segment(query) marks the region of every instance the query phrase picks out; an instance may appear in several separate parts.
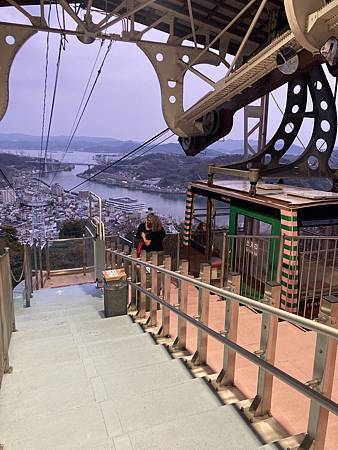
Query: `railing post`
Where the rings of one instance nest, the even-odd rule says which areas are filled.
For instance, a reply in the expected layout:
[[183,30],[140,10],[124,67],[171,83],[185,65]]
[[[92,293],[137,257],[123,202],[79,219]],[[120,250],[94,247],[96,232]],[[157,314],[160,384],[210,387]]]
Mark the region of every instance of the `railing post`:
[[[162,306],[162,324],[160,334],[161,336],[165,337],[169,336],[170,326],[170,311],[166,308]],[[165,302],[170,303],[171,289],[171,276],[165,273],[163,276],[163,284],[162,282],[163,290],[163,298]],[[171,271],[172,267],[172,261],[171,256],[165,254],[163,264],[165,269]]]
[[[151,291],[156,297],[159,293],[158,284],[158,273],[157,269],[151,269]],[[149,325],[152,327],[157,325],[157,302],[156,302],[152,300],[150,302],[150,320]],[[151,263],[156,266],[158,266],[158,253],[154,252],[153,251],[151,259]]]
[[[231,299],[226,299],[225,316],[225,327],[223,332],[225,336],[235,343],[237,342],[238,321],[239,311],[239,302]],[[223,367],[217,378],[217,383],[222,386],[234,385],[235,370],[236,364],[236,352],[228,347],[224,345],[223,362]],[[235,294],[240,294],[241,275],[237,273],[229,273],[228,276],[227,290]]]
[[[129,271],[129,263],[128,261],[124,259],[123,262],[124,268],[127,275],[128,278],[130,276]],[[129,255],[129,247],[128,245],[124,245],[123,248],[123,252],[125,255]]]
[[[207,353],[208,335],[204,332],[198,328],[197,343],[197,349],[192,359],[192,363],[195,365],[201,365],[206,364],[207,358]],[[198,301],[198,315],[197,319],[201,321],[203,324],[208,325],[209,319],[209,301],[210,293],[207,289],[203,288],[199,288]],[[201,280],[203,283],[210,284],[211,278],[211,266],[206,263],[201,264],[200,273]]]
[[[117,258],[117,267],[120,268],[122,267],[122,257],[118,255]],[[122,246],[123,245],[119,244],[117,246],[117,252],[122,253]]]
[[[270,313],[263,312],[262,315],[261,330],[260,347],[259,351],[255,352],[258,356],[271,364],[274,364],[275,358],[277,339],[278,323],[278,317]],[[255,417],[270,416],[271,407],[273,380],[273,376],[260,366],[258,373],[258,378],[257,393],[249,409],[249,412],[254,414]],[[281,287],[279,283],[271,281],[266,283],[265,288],[264,297],[262,301],[267,304],[276,308],[279,308],[280,304],[280,299]]]
[[47,238],[45,246],[45,252],[46,266],[47,278],[49,281],[50,277],[50,261],[49,246],[49,242]]
[[225,233],[223,233],[222,249],[221,258],[221,287],[223,288],[225,284],[225,279],[224,281],[225,275],[225,266],[226,262],[225,260],[226,256],[227,242],[227,234]]
[[[136,303],[136,290],[135,286],[131,285],[130,292],[131,294],[130,305],[129,307],[131,312],[136,310],[137,301]],[[137,270],[136,263],[132,262],[131,263],[130,269],[130,274],[131,282],[135,284],[137,281]],[[135,260],[137,257],[137,251],[136,249],[132,249],[131,255]]]
[[30,280],[29,278],[30,285],[30,289],[31,297],[32,297],[34,289],[33,284],[33,276],[32,263],[33,265],[32,256],[32,246],[30,245],[28,245],[29,264],[29,268]]
[[43,280],[43,269],[42,252],[41,244],[41,240],[39,237],[38,243],[38,247],[39,263],[40,281],[40,286],[42,289],[44,285]]
[[[113,253],[111,253],[111,267],[113,270],[116,266],[116,255]],[[116,250],[116,242],[112,240],[111,243],[111,250],[114,251]]]
[[9,248],[7,247],[3,250],[5,250],[6,259],[7,271],[7,283],[6,281],[7,289],[8,303],[10,316],[11,326],[11,328],[10,333],[16,331],[15,320],[14,306],[13,299],[13,289],[12,280],[11,269]]
[[[146,294],[142,292],[141,292],[139,296],[138,315],[140,319],[142,319],[146,317]],[[147,289],[147,283],[146,276],[147,274],[145,265],[141,264],[140,267],[140,284],[143,289]],[[142,261],[146,262],[147,258],[147,254],[145,250],[143,250],[140,256]]]
[[31,278],[30,263],[29,259],[31,256],[29,251],[28,250],[28,245],[26,242],[24,245],[24,267],[25,287],[25,307],[30,307],[31,289]]
[[[187,281],[180,280],[178,287],[178,303],[180,311],[187,313],[188,291],[189,285]],[[173,346],[177,348],[181,348],[182,349],[186,347],[187,326],[187,322],[179,316],[178,319],[178,334]],[[185,260],[181,260],[179,269],[181,274],[188,277],[188,270],[189,262]]]
[[[331,399],[333,383],[335,374],[335,366],[337,351],[337,341],[322,334],[317,333],[313,373],[313,379],[307,383],[310,386],[327,397]],[[308,422],[307,434],[300,448],[313,448],[313,450],[320,450],[324,449],[327,429],[329,412],[312,400],[310,406]],[[318,321],[334,328],[338,328],[338,298],[334,296],[327,296],[322,298]]]
[[100,238],[98,235],[94,240],[94,266],[95,280],[100,288],[103,284],[103,278],[102,273],[105,269],[105,240]]
[[38,270],[37,253],[36,245],[36,241],[34,238],[33,249],[34,267],[35,282],[35,286],[36,290],[39,290]]
[[176,270],[179,270],[180,264],[180,233],[177,233],[177,243],[176,260]]
[[87,262],[87,253],[86,242],[86,238],[84,234],[83,233],[82,240],[82,250],[83,268],[83,275],[86,276]]

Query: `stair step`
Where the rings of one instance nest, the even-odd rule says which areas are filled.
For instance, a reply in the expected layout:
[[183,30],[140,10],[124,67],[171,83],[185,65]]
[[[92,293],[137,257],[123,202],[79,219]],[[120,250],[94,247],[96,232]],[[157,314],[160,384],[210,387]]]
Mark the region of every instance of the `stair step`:
[[148,393],[152,396],[152,392],[160,389],[164,390],[169,387],[187,382],[194,379],[181,360],[166,360],[166,361],[141,367],[137,367],[132,370],[119,371],[115,373],[104,374],[102,378],[108,397],[116,401],[117,399],[128,402],[134,396]]
[[97,375],[102,375],[111,373],[115,373],[123,371],[132,370],[136,368],[154,364],[171,360],[171,358],[167,351],[161,345],[154,345],[150,347],[144,347],[138,346],[136,349],[131,347],[129,351],[119,351],[120,345],[118,345],[115,349],[113,345],[110,350],[112,351],[94,355],[89,351],[89,357],[92,361]]
[[129,316],[125,315],[126,316],[121,316],[109,318],[102,318],[87,320],[82,321],[72,320],[78,332],[83,332],[87,330],[91,330],[96,329],[96,330],[109,329],[121,329],[126,328],[135,325]]
[[[133,448],[140,450],[156,449],[167,450],[177,449],[222,450],[252,450],[260,448],[261,442],[245,421],[239,410],[235,406],[230,405],[214,408],[208,411],[195,411],[191,410],[191,414],[185,417],[180,417],[179,411],[181,403],[179,400],[177,406],[177,415],[172,419],[158,425],[150,425],[142,430],[134,432],[130,432],[129,437]],[[167,406],[163,405],[165,412]]]
[[118,414],[122,427],[127,434],[136,430],[149,430],[149,427],[181,417],[193,415],[220,407],[220,401],[211,391],[203,379],[194,379],[175,386],[163,388],[160,387],[150,393],[145,393],[131,397],[127,403],[125,398],[114,398],[114,405]]
[[132,352],[140,348],[148,348],[154,346],[154,341],[150,335],[146,333],[140,333],[138,326],[131,326],[131,330],[127,328],[125,329],[121,329],[116,333],[112,330],[101,330],[99,334],[95,334],[92,338],[92,334],[84,334],[82,333],[74,335],[74,339],[79,343],[85,345],[90,355],[95,356],[110,354],[117,352],[115,351],[124,352]]

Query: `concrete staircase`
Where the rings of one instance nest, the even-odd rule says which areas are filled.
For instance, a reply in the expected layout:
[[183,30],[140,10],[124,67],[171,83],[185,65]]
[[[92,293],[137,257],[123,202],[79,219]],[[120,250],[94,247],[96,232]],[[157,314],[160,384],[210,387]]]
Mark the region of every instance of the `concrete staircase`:
[[[152,338],[127,316],[105,319],[102,315],[102,293],[90,285],[41,290],[35,293],[31,308],[16,307],[16,321],[18,332],[13,335],[10,361],[14,372],[5,376],[0,395],[0,443],[7,449],[114,449],[119,450],[140,449],[218,449],[245,450],[263,448],[263,443],[235,405],[224,406],[203,378],[194,378],[180,359],[174,360],[163,346],[156,344]],[[272,445],[264,448],[279,448]]]

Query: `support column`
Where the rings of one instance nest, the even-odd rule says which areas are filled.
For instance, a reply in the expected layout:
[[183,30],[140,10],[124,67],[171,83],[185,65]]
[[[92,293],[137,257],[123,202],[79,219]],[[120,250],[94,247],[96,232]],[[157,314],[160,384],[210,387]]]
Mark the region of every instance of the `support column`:
[[190,188],[190,186],[187,190],[186,199],[185,216],[184,225],[183,238],[184,256],[187,260],[188,258],[188,249],[191,236],[192,217],[193,209],[193,203],[194,195]]
[[[224,345],[223,363],[223,367],[217,378],[216,382],[221,386],[234,385],[236,358],[236,351]],[[239,307],[239,302],[231,299],[226,299],[225,326],[223,334],[233,342],[237,342]],[[240,294],[240,290],[241,278],[240,274],[234,273],[228,273],[228,281],[226,289],[227,290],[235,294]]]
[[[137,292],[136,294],[136,289],[132,284],[130,288],[131,298],[129,308],[130,312],[136,311],[136,305],[137,303],[136,298]],[[136,263],[132,262],[131,261],[130,272],[131,283],[136,283],[137,281],[137,270]],[[132,258],[137,259],[137,251],[136,249],[132,249],[131,256]]]
[[[138,315],[140,319],[144,319],[146,316],[146,296],[147,295],[142,292],[140,292],[139,299],[138,311]],[[141,264],[140,267],[140,284],[143,289],[147,289],[147,283],[146,276],[147,274],[145,265]],[[147,258],[147,254],[145,250],[141,251],[140,260],[146,262]]]
[[297,211],[281,210],[281,233],[284,238],[284,244],[282,252],[284,252],[280,256],[282,262],[281,279],[281,308],[293,313],[297,313],[298,297],[298,283],[299,273],[298,250],[298,230]]
[[102,287],[103,285],[103,278],[102,273],[105,269],[105,240],[101,239],[97,237],[97,238],[94,239],[94,259],[95,277],[98,287]]
[[[260,347],[259,351],[255,352],[260,358],[273,365],[275,361],[276,346],[277,342],[278,322],[278,317],[270,313],[263,312],[262,317],[261,330]],[[250,412],[256,417],[270,416],[273,381],[273,375],[261,367],[259,367],[257,389],[257,393],[249,409]],[[263,302],[278,309],[280,305],[280,293],[281,289],[280,284],[273,282],[266,282],[264,297]]]
[[[317,333],[314,364],[312,380],[307,383],[308,385],[328,398],[332,397],[332,390],[335,373],[335,367],[337,351],[337,341],[321,334]],[[325,446],[325,441],[327,430],[329,412],[312,400],[310,406],[308,422],[307,434],[300,448],[303,449],[324,450]],[[338,298],[334,296],[327,296],[322,298],[318,321],[334,328],[338,328]]]
[[[197,342],[197,349],[192,359],[192,363],[195,365],[201,365],[206,364],[207,360],[207,356],[208,334],[204,332],[200,329],[198,329]],[[208,325],[209,321],[209,301],[210,293],[207,289],[199,288],[198,303],[198,315],[197,319],[201,321],[203,324]],[[201,264],[200,275],[201,281],[207,284],[210,284],[211,276],[211,265],[204,263]]]
[[[162,306],[162,323],[161,336],[165,337],[169,337],[170,323],[170,311],[166,308]],[[170,304],[171,292],[171,278],[169,274],[164,274],[163,289],[163,297],[166,302]],[[164,259],[164,268],[168,270],[172,270],[171,263],[172,265],[171,257],[165,254]]]
[[[158,285],[158,273],[157,269],[151,269],[151,291],[154,295],[158,296],[159,292]],[[153,327],[157,325],[157,304],[154,300],[150,300],[150,321],[149,326]],[[151,258],[151,264],[158,266],[158,253],[154,252],[153,251]]]

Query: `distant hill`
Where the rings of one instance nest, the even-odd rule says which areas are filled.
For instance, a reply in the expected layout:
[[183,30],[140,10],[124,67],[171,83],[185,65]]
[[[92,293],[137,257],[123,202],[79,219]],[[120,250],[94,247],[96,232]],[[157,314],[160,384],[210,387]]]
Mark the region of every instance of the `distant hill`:
[[[109,153],[124,154],[134,149],[139,146],[141,142],[129,140],[120,140],[112,138],[83,136],[76,136],[73,140],[70,150],[97,153]],[[17,133],[15,134],[0,134],[0,151],[9,149],[22,151],[29,150],[39,150],[41,145],[39,136],[35,136]],[[214,157],[229,155],[243,155],[243,140],[224,139],[224,141],[220,140],[210,146],[200,154],[201,156]],[[178,142],[168,142],[160,145],[151,150],[151,153],[158,153],[180,155],[185,155]],[[63,151],[67,145],[68,137],[64,136],[50,136],[49,150],[54,151]],[[299,146],[293,144],[287,155],[296,155],[302,153],[303,149]],[[257,144],[255,141],[250,141],[251,145],[255,148]],[[336,148],[334,154],[337,154],[338,150]]]

